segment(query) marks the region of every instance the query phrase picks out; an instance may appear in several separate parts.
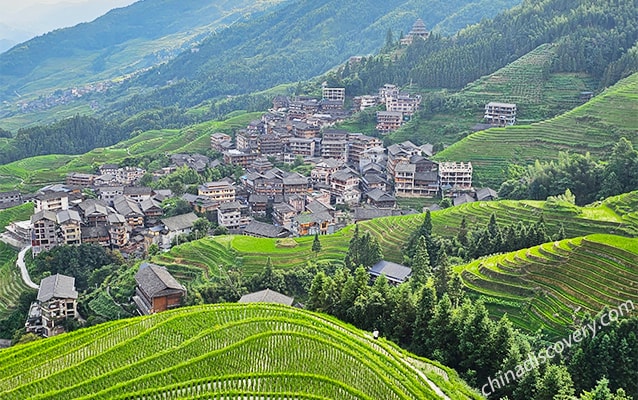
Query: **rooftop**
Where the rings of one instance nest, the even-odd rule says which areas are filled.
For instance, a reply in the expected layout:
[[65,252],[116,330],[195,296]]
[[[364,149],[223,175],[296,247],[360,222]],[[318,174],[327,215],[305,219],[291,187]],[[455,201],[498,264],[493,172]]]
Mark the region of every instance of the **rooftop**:
[[78,293],[75,289],[75,278],[68,276],[59,274],[55,274],[47,277],[41,280],[38,291],[37,300],[41,302],[45,302],[51,300],[52,298],[69,299],[77,299]]

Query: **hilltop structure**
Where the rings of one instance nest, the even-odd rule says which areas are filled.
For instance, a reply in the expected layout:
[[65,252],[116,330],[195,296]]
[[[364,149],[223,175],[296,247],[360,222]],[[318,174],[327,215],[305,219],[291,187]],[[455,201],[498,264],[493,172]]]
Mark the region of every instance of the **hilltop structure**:
[[425,24],[423,20],[419,18],[415,22],[410,32],[404,37],[400,41],[400,45],[409,45],[414,42],[415,38],[419,38],[424,40],[428,38],[430,34],[427,30]]

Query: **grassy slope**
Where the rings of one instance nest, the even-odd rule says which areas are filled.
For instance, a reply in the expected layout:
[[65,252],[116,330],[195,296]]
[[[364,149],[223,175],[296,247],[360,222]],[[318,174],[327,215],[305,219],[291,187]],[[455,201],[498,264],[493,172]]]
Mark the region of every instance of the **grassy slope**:
[[210,148],[210,134],[220,130],[229,131],[233,129],[246,126],[249,121],[257,117],[261,113],[244,113],[223,121],[211,121],[177,130],[164,129],[144,132],[127,140],[106,148],[98,148],[82,155],[73,156],[69,155],[50,155],[33,157],[0,166],[0,190],[10,190],[17,187],[27,190],[35,190],[48,183],[63,181],[68,172],[93,172],[93,166],[108,162],[116,163],[128,157],[140,157],[164,153],[195,152],[202,152]]
[[580,324],[585,313],[595,315],[606,306],[615,307],[628,300],[638,303],[638,268],[638,239],[598,234],[548,243],[531,248],[477,260],[467,265],[457,267],[465,284],[471,291],[485,298],[489,308],[496,316],[506,313],[515,324],[532,331],[540,329],[551,335],[561,335],[572,327]]
[[469,133],[474,125],[483,121],[484,105],[491,101],[517,103],[519,123],[537,122],[564,113],[581,104],[578,96],[581,91],[592,90],[593,84],[588,75],[575,73],[551,73],[551,63],[556,54],[556,48],[549,44],[544,44],[504,67],[467,85],[464,89],[456,93],[447,95],[451,104],[460,104],[461,106],[442,112],[437,113],[427,118],[417,118],[400,130],[389,135],[393,141],[401,141],[415,138],[419,142],[443,143],[450,144],[462,139],[463,135]]
[[277,396],[308,399],[418,399],[438,398],[426,379],[433,381],[452,399],[480,398],[461,381],[454,371],[424,359],[418,359],[384,340],[374,341],[368,334],[329,317],[285,306],[225,304],[183,308],[150,316],[116,321],[0,351],[0,387],[6,399],[43,398],[131,398],[139,395],[160,396],[164,399],[197,398],[223,395],[232,400],[254,395],[258,398],[273,398]]
[[[154,262],[168,266],[170,270],[195,283],[207,276],[222,274],[229,267],[238,265],[247,276],[258,272],[265,266],[267,258],[271,258],[273,266],[280,268],[290,268],[315,259],[326,262],[342,262],[352,233],[352,225],[332,235],[321,236],[322,251],[316,256],[311,250],[312,237],[295,238],[297,247],[278,247],[276,239],[255,238],[244,236],[225,236],[208,238],[178,246],[154,258]],[[598,205],[580,208],[579,215],[544,208],[545,201],[513,201],[477,202],[432,212],[433,232],[446,236],[455,235],[464,216],[470,228],[486,225],[494,212],[499,224],[515,224],[519,221],[534,223],[543,214],[550,234],[556,233],[562,222],[568,237],[577,237],[595,233],[615,234],[627,236],[638,236],[638,212],[634,211],[638,205],[638,192],[613,197]],[[424,214],[382,218],[358,223],[361,232],[370,231],[379,241],[386,259],[397,262],[403,262],[403,247],[411,234],[422,223]]]
[[452,145],[435,156],[436,160],[471,161],[474,165],[475,179],[483,185],[499,185],[504,179],[508,163],[530,163],[537,159],[544,160],[556,159],[559,151],[586,152],[601,156],[607,152],[623,136],[638,145],[635,133],[638,126],[638,74],[634,74],[613,86],[587,103],[555,118],[542,122],[529,125],[521,125],[504,128],[494,128],[475,133]]
[[[21,293],[29,289],[24,283],[21,278],[15,263],[17,256],[17,251],[3,242],[0,242],[0,319],[6,317],[15,305],[17,300]],[[33,213],[33,203],[28,203],[23,205],[0,211],[0,232],[4,231],[4,227],[12,221],[27,220]]]

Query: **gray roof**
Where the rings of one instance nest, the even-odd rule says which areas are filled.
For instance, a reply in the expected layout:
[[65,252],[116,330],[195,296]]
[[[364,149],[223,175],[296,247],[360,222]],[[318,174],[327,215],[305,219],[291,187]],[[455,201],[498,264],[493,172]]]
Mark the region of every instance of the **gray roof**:
[[81,227],[81,237],[83,241],[88,239],[105,238],[109,238],[109,234],[107,226],[103,224],[98,224],[100,225]]
[[274,238],[288,236],[285,229],[281,227],[277,227],[271,224],[261,222],[253,220],[248,224],[244,230],[245,234],[261,237],[267,237]]
[[252,193],[249,197],[249,203],[267,203],[268,201],[268,196],[266,195],[264,195]]
[[82,220],[79,214],[76,210],[60,210],[62,211],[58,211],[56,216],[57,218],[57,223],[61,225],[68,222],[73,222],[80,223]]
[[411,275],[412,269],[403,265],[383,260],[381,260],[372,267],[369,272],[371,275],[376,276],[385,275],[388,280],[393,282],[402,283]]
[[484,188],[483,188],[476,191],[476,196],[478,201],[480,201],[488,199],[493,199],[498,198],[498,193],[494,190],[488,187]]
[[398,163],[395,168],[395,172],[409,172],[414,173],[416,170],[416,165],[414,164],[412,164]]
[[367,197],[376,202],[383,201],[396,201],[395,197],[392,195],[388,193],[377,188],[367,191],[366,195]]
[[169,231],[176,231],[181,230],[192,227],[194,223],[198,218],[194,213],[190,212],[190,213],[180,215],[167,218],[161,219],[162,222],[166,227]]
[[36,213],[31,216],[31,223],[34,223],[43,219],[46,219],[53,222],[57,222],[56,212],[49,210],[43,210]]
[[312,201],[306,205],[306,209],[312,213],[318,213],[320,212],[334,210],[334,208],[332,207],[327,206],[319,201],[315,200]]
[[247,294],[241,297],[238,303],[276,303],[291,306],[295,300],[293,298],[280,293],[269,289]]
[[158,265],[147,263],[142,263],[138,271],[135,276],[136,284],[151,298],[172,294],[178,291],[185,293],[186,291],[185,287],[178,282],[166,269],[167,268]]
[[79,204],[78,206],[83,212],[85,216],[94,214],[98,214],[107,215],[108,213],[108,207],[104,201],[95,199],[87,199]]
[[468,194],[464,194],[462,195],[457,197],[453,199],[453,205],[456,206],[463,204],[468,203],[474,202],[476,200],[473,197]]
[[152,208],[156,207],[161,209],[161,207],[160,203],[155,200],[151,198],[148,198],[143,200],[140,204],[142,211],[146,212]]
[[122,195],[119,195],[113,199],[115,210],[119,213],[125,216],[129,215],[134,214],[141,216],[143,216],[143,212],[138,203]]
[[52,275],[41,280],[38,291],[37,300],[41,302],[45,302],[51,300],[52,298],[69,299],[77,299],[78,293],[75,289],[74,283],[76,278],[59,274],[55,275]]
[[230,202],[225,202],[220,204],[219,207],[219,211],[237,210],[241,210],[243,208],[248,208],[239,201],[234,201]]
[[152,189],[149,187],[143,187],[126,186],[123,190],[124,195],[149,195],[149,197],[152,193]]

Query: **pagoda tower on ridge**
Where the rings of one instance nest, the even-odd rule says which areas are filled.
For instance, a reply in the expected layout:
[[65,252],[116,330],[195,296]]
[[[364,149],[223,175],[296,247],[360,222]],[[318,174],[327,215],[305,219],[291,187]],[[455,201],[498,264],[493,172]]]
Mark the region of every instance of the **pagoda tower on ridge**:
[[414,24],[410,32],[400,41],[401,45],[408,45],[412,44],[415,38],[421,38],[425,40],[429,37],[430,33],[426,28],[425,24],[423,20],[419,18]]

